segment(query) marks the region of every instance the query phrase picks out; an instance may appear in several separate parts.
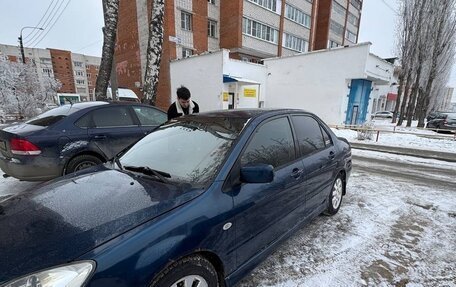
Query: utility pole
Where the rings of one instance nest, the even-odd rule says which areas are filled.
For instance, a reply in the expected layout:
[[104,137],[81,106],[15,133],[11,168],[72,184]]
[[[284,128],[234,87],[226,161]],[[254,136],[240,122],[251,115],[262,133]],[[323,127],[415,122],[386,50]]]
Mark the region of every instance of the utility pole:
[[26,26],[22,28],[20,32],[20,37],[18,38],[19,40],[21,54],[22,58],[22,62],[25,64],[26,62],[24,49],[23,44],[23,40],[22,33],[24,29],[33,29],[44,30],[43,28],[39,27]]

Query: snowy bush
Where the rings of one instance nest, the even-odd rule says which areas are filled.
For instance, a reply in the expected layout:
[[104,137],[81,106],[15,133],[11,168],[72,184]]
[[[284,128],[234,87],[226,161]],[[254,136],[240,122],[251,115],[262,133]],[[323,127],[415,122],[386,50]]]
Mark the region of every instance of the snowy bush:
[[361,126],[359,130],[357,130],[357,139],[360,140],[371,140],[373,137],[373,133],[374,123],[372,122],[367,122]]
[[46,103],[51,103],[56,95],[57,91],[61,86],[60,82],[51,77],[44,75],[41,84],[37,74],[35,65],[31,63],[24,64],[19,62],[11,62],[4,57],[0,59],[0,108],[4,113],[15,114],[22,118],[27,118],[32,117],[46,109]]

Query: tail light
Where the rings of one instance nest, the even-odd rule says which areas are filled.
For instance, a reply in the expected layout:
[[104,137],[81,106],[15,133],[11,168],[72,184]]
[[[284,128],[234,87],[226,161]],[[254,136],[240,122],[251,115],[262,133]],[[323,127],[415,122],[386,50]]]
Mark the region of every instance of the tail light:
[[20,139],[14,138],[10,140],[10,148],[12,153],[18,155],[37,155],[41,154],[41,151],[37,146],[30,142],[24,139]]

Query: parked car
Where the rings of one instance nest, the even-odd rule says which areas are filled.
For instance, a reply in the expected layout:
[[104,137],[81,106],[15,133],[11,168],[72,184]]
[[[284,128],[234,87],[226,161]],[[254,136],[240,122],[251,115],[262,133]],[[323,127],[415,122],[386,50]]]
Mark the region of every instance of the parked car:
[[5,174],[23,180],[47,180],[104,162],[113,157],[125,148],[141,138],[167,120],[167,115],[162,111],[153,107],[135,103],[88,102],[65,105],[48,111],[26,122],[5,127],[0,132],[0,167]]
[[298,110],[234,110],[191,115],[168,121],[108,163],[76,172],[0,202],[0,230],[9,231],[0,233],[0,286],[25,286],[26,282],[41,283],[46,282],[48,286],[87,286],[91,287],[144,286],[232,286],[247,274],[279,244],[302,226],[323,212],[332,216],[339,211],[351,169],[351,150],[347,140],[337,137],[316,115]]
[[446,117],[448,115],[452,115],[456,116],[456,112],[450,112],[438,111],[434,111],[429,114],[426,119],[427,119],[428,122],[435,119],[440,119]]
[[376,112],[374,115],[375,118],[391,118],[392,120],[393,116],[393,112],[387,111],[382,111],[380,112]]
[[456,130],[456,113],[440,113],[437,117],[432,120],[428,121],[426,125],[426,128],[438,130]]

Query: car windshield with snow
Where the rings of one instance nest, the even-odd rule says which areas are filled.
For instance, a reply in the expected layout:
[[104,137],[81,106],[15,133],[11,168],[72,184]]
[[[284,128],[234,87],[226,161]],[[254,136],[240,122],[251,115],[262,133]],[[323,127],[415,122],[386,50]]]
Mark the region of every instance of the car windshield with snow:
[[0,230],[8,230],[14,225],[14,232],[0,232],[0,286],[18,286],[56,286],[63,282],[69,286],[105,287],[110,286],[234,286],[282,242],[306,223],[322,213],[334,216],[340,208],[352,166],[350,146],[346,140],[338,137],[315,115],[299,110],[266,110],[257,109],[212,112],[186,116],[167,122],[107,163],[73,173],[23,193],[8,198],[0,202]]

